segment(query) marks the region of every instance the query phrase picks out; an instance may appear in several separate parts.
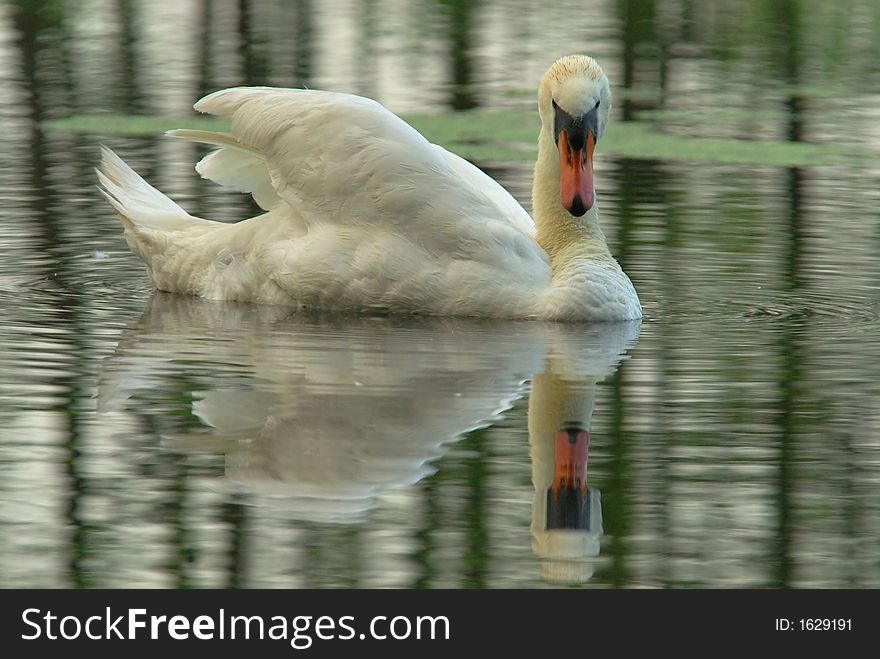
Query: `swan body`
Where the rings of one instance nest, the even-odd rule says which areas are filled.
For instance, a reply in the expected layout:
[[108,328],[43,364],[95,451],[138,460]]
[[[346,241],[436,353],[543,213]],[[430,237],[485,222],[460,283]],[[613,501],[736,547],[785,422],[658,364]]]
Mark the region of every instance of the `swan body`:
[[430,142],[402,120],[371,99],[333,92],[255,87],[224,89],[197,101],[194,109],[231,119],[230,133],[189,130],[169,131],[169,135],[218,147],[195,166],[200,175],[228,187],[251,194],[265,213],[232,225],[194,217],[146,182],[106,147],[98,174],[105,196],[120,215],[128,244],[144,262],[153,281],[160,290],[217,299],[353,312],[573,320],[624,320],[642,317],[634,286],[611,255],[601,231],[592,188],[592,148],[603,132],[611,102],[608,80],[591,57],[573,56],[558,60],[540,80],[539,109],[542,119],[533,193],[534,221],[504,188],[467,161]]

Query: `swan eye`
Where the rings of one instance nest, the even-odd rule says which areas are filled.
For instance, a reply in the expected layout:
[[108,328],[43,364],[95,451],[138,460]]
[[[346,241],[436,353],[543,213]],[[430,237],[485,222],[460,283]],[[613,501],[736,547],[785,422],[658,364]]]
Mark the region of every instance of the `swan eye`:
[[598,108],[600,104],[600,100],[597,100],[596,105],[595,103],[594,109],[596,109]]

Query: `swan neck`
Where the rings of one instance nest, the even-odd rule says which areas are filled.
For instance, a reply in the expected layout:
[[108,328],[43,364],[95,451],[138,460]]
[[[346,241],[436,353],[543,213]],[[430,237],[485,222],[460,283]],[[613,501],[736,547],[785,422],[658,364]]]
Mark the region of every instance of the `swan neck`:
[[536,241],[548,254],[554,264],[561,258],[574,255],[593,256],[610,255],[605,238],[599,224],[598,203],[595,203],[582,217],[574,217],[562,206],[560,192],[559,156],[548,129],[544,126],[539,137],[538,154],[533,182],[533,209],[536,228]]

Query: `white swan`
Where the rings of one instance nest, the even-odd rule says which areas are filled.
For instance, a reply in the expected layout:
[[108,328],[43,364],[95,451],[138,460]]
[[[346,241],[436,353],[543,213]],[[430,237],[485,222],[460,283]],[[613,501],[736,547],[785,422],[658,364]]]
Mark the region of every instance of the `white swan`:
[[203,177],[252,195],[266,213],[233,225],[195,218],[142,179],[106,147],[98,174],[105,195],[122,219],[128,244],[143,260],[158,289],[210,298],[348,311],[567,320],[621,320],[641,318],[640,302],[631,282],[610,253],[599,225],[593,185],[593,149],[603,134],[612,102],[607,78],[594,59],[581,55],[558,59],[540,79],[538,98],[541,126],[533,188],[534,222],[509,193],[475,166],[429,141],[375,101],[356,96],[320,91],[237,87],[216,92],[195,103],[196,110],[231,118],[231,134],[182,129],[169,135],[220,147],[195,167]]

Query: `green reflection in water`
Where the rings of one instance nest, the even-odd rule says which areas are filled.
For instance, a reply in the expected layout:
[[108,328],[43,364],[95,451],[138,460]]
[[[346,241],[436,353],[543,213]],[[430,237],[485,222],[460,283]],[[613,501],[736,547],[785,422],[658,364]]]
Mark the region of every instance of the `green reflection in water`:
[[[719,163],[789,166],[809,166],[827,164],[859,163],[877,156],[869,151],[855,147],[801,143],[687,137],[662,133],[649,123],[631,121],[611,123],[599,147],[604,154],[652,160],[705,161]],[[453,114],[415,115],[405,119],[429,139],[468,159],[494,161],[533,161],[538,119],[533,112],[511,111],[472,111]],[[45,122],[45,128],[58,131],[91,133],[97,135],[156,135],[173,128],[199,128],[209,130],[225,130],[229,123],[217,118],[181,118],[154,116],[78,115],[69,118]]]

